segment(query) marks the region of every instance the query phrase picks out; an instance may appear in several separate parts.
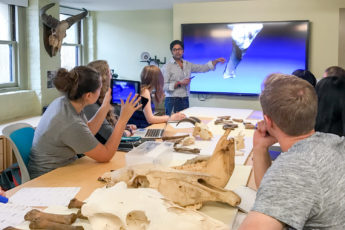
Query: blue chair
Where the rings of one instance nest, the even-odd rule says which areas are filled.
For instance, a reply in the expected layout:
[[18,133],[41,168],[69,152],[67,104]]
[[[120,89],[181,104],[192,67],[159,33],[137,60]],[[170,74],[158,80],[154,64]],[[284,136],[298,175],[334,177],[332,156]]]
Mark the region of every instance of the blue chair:
[[21,183],[24,183],[30,180],[30,177],[27,168],[28,163],[32,145],[34,134],[34,129],[31,125],[24,123],[18,123],[6,126],[2,131],[3,135],[8,139],[11,144],[14,153],[18,163],[21,173]]

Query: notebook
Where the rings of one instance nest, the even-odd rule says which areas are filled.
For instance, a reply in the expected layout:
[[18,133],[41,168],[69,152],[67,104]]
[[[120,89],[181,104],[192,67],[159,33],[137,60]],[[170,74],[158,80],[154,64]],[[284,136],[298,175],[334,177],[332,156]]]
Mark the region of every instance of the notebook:
[[167,123],[165,123],[164,128],[160,129],[151,129],[147,128],[143,129],[137,129],[133,135],[133,137],[139,136],[140,137],[143,139],[150,139],[150,140],[154,139],[158,139],[162,138],[162,137],[167,126]]

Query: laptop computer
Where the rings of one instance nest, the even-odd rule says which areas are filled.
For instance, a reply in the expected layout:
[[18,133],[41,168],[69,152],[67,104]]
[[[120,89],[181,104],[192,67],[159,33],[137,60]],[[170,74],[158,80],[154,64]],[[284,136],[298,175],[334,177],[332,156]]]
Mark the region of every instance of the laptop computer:
[[146,139],[151,140],[158,139],[162,138],[163,135],[168,123],[166,122],[164,126],[164,128],[160,129],[144,128],[146,129],[138,129],[134,132],[133,137],[138,137],[136,136],[143,138],[141,139]]

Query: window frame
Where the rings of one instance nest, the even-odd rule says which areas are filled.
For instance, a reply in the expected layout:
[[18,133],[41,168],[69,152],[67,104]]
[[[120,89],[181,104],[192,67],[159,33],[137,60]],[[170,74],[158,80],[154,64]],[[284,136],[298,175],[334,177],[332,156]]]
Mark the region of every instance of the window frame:
[[[62,49],[63,46],[69,46],[78,48],[78,51],[76,57],[76,66],[82,65],[83,63],[83,47],[84,49],[82,36],[83,34],[83,19],[80,21],[76,22],[77,28],[77,43],[69,43],[63,42],[61,48]],[[72,14],[68,13],[68,9],[76,10],[78,10],[73,8],[62,6],[61,6],[60,10],[59,15],[61,14],[69,16],[73,16]],[[60,62],[62,63],[61,55],[60,56]],[[60,65],[62,68],[61,64]],[[60,51],[61,54],[61,50]]]
[[7,83],[0,83],[0,92],[3,91],[13,88],[17,88],[20,87],[20,81],[18,67],[19,58],[18,45],[18,30],[17,32],[18,24],[18,11],[17,6],[8,4],[9,16],[10,40],[0,40],[0,44],[2,44],[9,45],[11,58],[10,59],[11,67],[10,71],[13,75],[9,77],[13,79],[13,82]]

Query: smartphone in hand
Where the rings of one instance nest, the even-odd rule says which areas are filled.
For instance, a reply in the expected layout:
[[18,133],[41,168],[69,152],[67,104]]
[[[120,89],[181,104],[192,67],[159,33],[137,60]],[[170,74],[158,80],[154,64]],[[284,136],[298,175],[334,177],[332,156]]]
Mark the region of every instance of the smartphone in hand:
[[148,102],[148,99],[144,97],[141,97],[141,101],[142,107],[140,108],[144,109],[144,108]]

